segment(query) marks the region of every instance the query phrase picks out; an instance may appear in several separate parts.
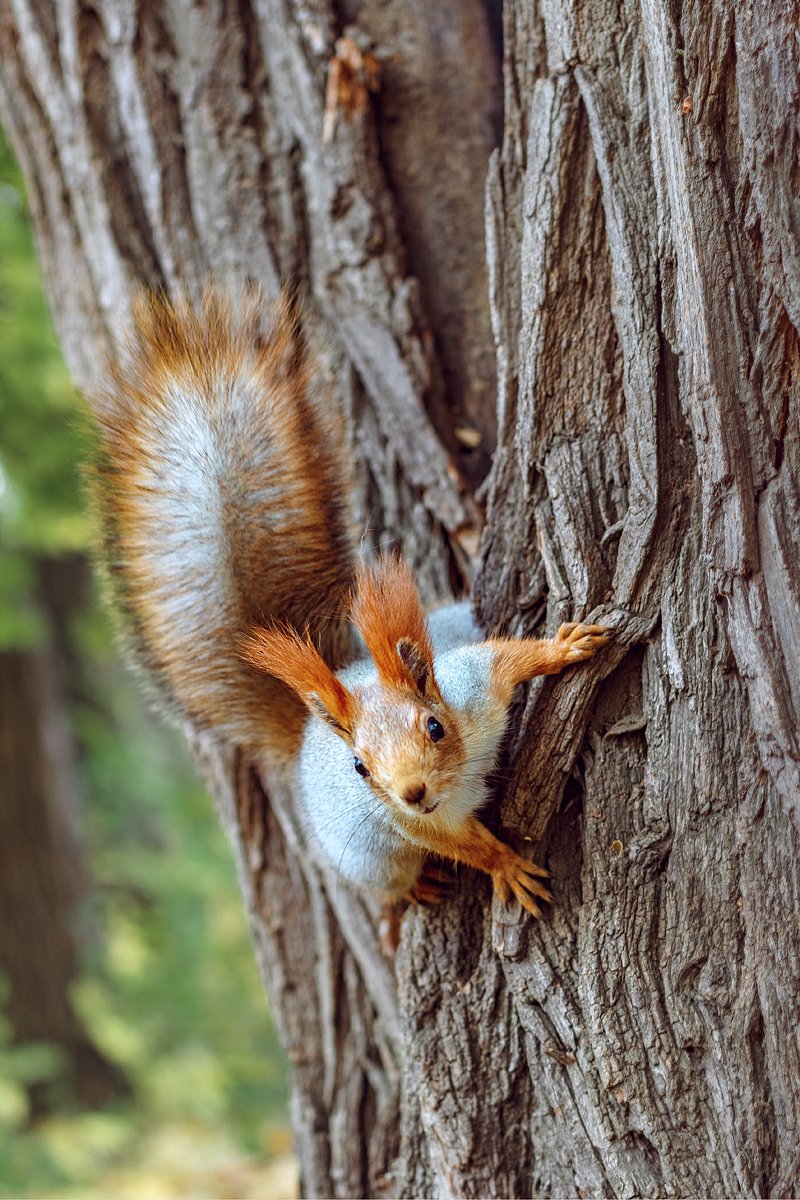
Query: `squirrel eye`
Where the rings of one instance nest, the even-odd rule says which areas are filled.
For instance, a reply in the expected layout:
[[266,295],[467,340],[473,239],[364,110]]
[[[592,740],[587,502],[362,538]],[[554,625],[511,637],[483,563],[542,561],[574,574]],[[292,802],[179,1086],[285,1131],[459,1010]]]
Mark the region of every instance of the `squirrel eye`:
[[369,778],[370,774],[368,769],[358,757],[354,757],[354,766],[357,773],[364,778]]
[[430,717],[427,722],[427,726],[432,742],[439,742],[445,735],[445,731],[443,727],[434,717]]

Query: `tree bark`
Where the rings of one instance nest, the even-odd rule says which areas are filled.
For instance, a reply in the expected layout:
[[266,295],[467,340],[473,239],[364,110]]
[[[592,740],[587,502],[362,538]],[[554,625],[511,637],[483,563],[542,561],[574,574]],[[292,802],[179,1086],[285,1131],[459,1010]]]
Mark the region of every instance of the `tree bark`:
[[[497,118],[499,73],[489,5],[392,3],[273,0],[165,5],[0,0],[0,85],[8,127],[25,168],[51,302],[75,381],[90,394],[137,282],[198,291],[205,277],[300,281],[321,324],[320,354],[354,430],[362,512],[375,542],[400,541],[431,597],[477,572],[473,595],[486,628],[534,633],[586,615],[614,625],[615,644],[580,672],[537,682],[517,707],[490,822],[539,849],[555,875],[553,914],[539,923],[491,902],[487,881],[465,872],[453,903],[407,914],[395,964],[382,959],[369,905],[309,866],[282,780],[259,780],[235,751],[193,739],[236,853],[259,958],[294,1074],[293,1119],[305,1193],[320,1195],[772,1195],[800,1188],[800,1054],[796,1018],[798,991],[800,612],[798,171],[798,51],[790,6],[774,1],[617,4],[508,0],[504,11],[504,138],[489,162],[484,245],[480,201]],[[361,113],[337,113],[331,140],[323,140],[328,65],[343,32],[383,61],[383,86]],[[496,456],[484,491],[486,523],[477,560],[475,486],[495,437],[492,348],[497,365]]]

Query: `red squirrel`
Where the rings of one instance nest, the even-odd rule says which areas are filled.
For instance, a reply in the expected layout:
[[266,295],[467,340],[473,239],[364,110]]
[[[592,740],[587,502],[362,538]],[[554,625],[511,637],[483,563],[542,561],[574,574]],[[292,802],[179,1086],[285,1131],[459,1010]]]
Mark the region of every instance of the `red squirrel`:
[[489,797],[485,777],[493,767],[517,684],[587,659],[606,642],[608,630],[596,625],[563,624],[553,640],[482,638],[466,603],[452,604],[425,615],[410,569],[397,557],[358,566],[350,513],[344,436],[301,335],[295,310],[287,300],[269,304],[253,289],[235,301],[209,287],[199,308],[150,294],[137,300],[126,348],[109,369],[108,383],[96,404],[101,443],[94,473],[107,569],[137,659],[173,715],[242,746],[254,760],[283,760],[294,770],[304,830],[312,853],[359,887],[383,897],[431,898],[423,868],[431,855],[487,872],[501,901],[515,900],[536,917],[540,899],[549,900],[544,871],[495,837],[474,815]]

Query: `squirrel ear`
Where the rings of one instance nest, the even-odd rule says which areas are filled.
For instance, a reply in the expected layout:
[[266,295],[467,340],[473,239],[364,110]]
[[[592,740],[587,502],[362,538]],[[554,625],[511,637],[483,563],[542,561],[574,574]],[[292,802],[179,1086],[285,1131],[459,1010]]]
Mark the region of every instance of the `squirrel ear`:
[[434,689],[438,696],[433,669],[433,652],[422,606],[413,576],[407,565],[397,557],[383,559],[369,567],[360,567],[357,573],[356,589],[351,606],[351,618],[363,637],[371,654],[382,682],[403,687],[412,686],[422,697]]
[[327,723],[337,734],[350,744],[352,740],[352,720],[331,705],[331,697],[324,698],[316,692],[312,692],[300,695],[311,712]]
[[397,654],[413,681],[417,691],[422,698],[441,698],[434,674],[432,657],[428,653],[429,649],[427,645],[420,646],[409,638],[399,638],[396,647]]
[[355,714],[355,697],[340,681],[324,661],[308,635],[304,637],[289,626],[266,629],[257,627],[240,645],[240,652],[243,658],[257,668],[279,679],[295,691],[311,712],[325,720],[340,736],[349,741],[351,737]]

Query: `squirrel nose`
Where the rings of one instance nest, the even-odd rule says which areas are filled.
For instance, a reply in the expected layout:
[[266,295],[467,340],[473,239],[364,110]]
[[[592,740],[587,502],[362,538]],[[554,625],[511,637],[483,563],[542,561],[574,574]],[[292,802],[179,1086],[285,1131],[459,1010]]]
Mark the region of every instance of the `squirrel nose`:
[[419,804],[424,799],[426,792],[426,786],[423,782],[407,789],[403,793],[402,797],[405,802],[412,805]]

